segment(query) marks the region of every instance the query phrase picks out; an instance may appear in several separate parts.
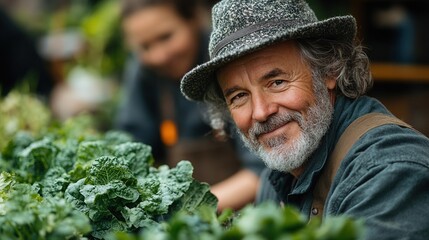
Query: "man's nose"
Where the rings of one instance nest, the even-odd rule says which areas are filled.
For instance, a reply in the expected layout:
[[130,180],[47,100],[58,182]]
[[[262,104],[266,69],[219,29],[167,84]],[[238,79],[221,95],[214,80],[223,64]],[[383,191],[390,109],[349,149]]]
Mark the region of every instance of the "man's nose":
[[272,115],[278,112],[278,104],[270,100],[271,99],[263,94],[252,95],[252,116],[253,120],[260,122],[264,122]]

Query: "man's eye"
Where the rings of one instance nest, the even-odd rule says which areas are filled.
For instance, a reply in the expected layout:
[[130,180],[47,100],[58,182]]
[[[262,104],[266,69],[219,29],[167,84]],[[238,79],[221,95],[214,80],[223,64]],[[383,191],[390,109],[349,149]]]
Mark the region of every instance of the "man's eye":
[[280,91],[285,90],[288,85],[288,81],[284,80],[274,80],[269,82],[268,88],[275,91]]
[[240,102],[246,95],[246,93],[242,92],[239,93],[235,95],[230,99],[230,103],[232,104],[236,104]]
[[286,83],[286,81],[284,80],[274,80],[272,85],[275,87],[278,86],[280,86]]

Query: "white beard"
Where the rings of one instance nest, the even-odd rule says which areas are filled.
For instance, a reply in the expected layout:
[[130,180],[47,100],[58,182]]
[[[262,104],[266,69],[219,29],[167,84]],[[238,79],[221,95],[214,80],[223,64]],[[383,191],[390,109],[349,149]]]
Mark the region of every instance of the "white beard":
[[[302,166],[317,148],[322,138],[327,131],[331,123],[334,109],[330,101],[329,94],[324,82],[319,79],[314,79],[315,105],[310,107],[308,111],[307,119],[304,119],[301,113],[297,112],[285,113],[279,113],[270,117],[268,120],[262,123],[257,122],[249,129],[248,133],[249,137],[246,137],[239,129],[238,132],[246,146],[263,160],[267,167],[276,170],[284,172],[290,172]],[[296,140],[291,140],[287,135],[277,136],[270,139],[263,144],[257,140],[257,136],[262,133],[269,132],[292,120],[296,121],[301,129],[300,134]]]

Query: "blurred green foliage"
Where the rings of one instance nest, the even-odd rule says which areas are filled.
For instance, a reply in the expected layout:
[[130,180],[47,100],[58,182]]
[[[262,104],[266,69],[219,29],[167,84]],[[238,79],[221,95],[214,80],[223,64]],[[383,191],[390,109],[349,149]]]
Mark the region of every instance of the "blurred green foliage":
[[51,118],[48,108],[38,99],[27,94],[20,94],[17,92],[11,92],[4,99],[0,99],[0,149],[3,149],[16,133],[20,131],[37,132],[44,131],[49,125]]
[[82,52],[76,55],[74,61],[66,68],[70,69],[77,64],[90,69],[96,72],[102,77],[117,75],[122,69],[126,54],[122,39],[119,20],[120,1],[114,0],[101,0],[97,1],[81,0],[66,0],[58,1],[40,0],[28,7],[24,7],[22,1],[18,1],[10,7],[10,13],[25,31],[35,39],[41,39],[52,34],[64,33],[68,31],[76,31],[81,35],[85,46]]
[[122,41],[119,19],[119,1],[113,0],[110,0],[101,2],[95,6],[93,10],[83,18],[79,25],[87,46],[84,53],[78,60],[84,66],[86,66],[98,72],[103,76],[114,74],[121,70],[125,59],[125,52]]

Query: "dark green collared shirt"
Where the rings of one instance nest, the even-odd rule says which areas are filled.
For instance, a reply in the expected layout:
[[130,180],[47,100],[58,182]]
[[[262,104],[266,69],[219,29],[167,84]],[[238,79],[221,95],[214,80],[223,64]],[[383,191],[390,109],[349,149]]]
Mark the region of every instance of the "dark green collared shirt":
[[[325,203],[324,217],[328,215],[348,215],[366,220],[366,239],[429,239],[429,139],[423,135],[411,129],[389,124],[372,129],[356,142],[342,161],[333,182]],[[317,209],[311,209],[312,201],[312,192],[321,170],[327,161],[339,138],[344,131],[355,119],[368,113],[376,112],[390,114],[386,108],[377,100],[367,97],[361,97],[355,100],[339,96],[336,101],[333,121],[327,133],[323,138],[318,148],[307,162],[308,166],[300,177],[296,181],[292,175],[270,170],[266,171],[262,176],[261,188],[257,201],[273,200],[296,206],[304,214],[309,216],[313,213],[317,213]]]

